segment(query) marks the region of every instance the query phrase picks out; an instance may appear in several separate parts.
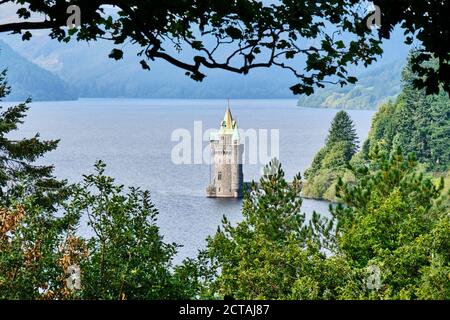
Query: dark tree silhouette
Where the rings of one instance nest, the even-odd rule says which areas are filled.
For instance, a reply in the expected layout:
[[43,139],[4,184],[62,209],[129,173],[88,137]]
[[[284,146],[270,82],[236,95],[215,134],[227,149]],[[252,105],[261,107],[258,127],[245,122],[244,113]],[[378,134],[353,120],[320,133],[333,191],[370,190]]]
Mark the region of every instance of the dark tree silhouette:
[[[373,14],[366,10],[367,2],[352,0],[276,0],[272,1],[240,0],[231,1],[215,0],[179,0],[155,1],[133,0],[75,0],[71,1],[29,0],[3,0],[0,5],[17,4],[17,21],[0,24],[0,32],[21,33],[24,40],[31,38],[30,30],[41,29],[50,29],[50,36],[60,41],[109,39],[117,47],[126,42],[131,42],[143,47],[139,54],[143,58],[140,63],[144,69],[150,69],[149,60],[162,59],[184,70],[194,80],[201,81],[205,76],[205,69],[221,69],[246,75],[251,69],[275,66],[289,70],[297,77],[299,82],[291,87],[293,92],[311,94],[315,87],[323,87],[327,81],[343,85],[357,81],[347,71],[348,65],[360,63],[371,64],[382,52],[380,45],[382,40],[388,38],[394,27],[399,24],[405,30],[405,41],[410,44],[415,38],[422,43],[421,53],[413,63],[414,70],[422,76],[414,84],[419,87],[426,87],[428,92],[437,92],[441,83],[450,93],[449,30],[446,14],[449,4],[441,0],[405,0],[373,1],[381,10],[381,28],[376,32],[367,27],[367,22],[372,20]],[[66,30],[68,5],[78,5],[81,10],[81,25],[79,29]],[[435,69],[424,66],[423,62],[430,60],[433,56],[439,60],[439,68]],[[185,49],[193,50],[192,60],[185,60],[177,53]],[[113,48],[110,58],[121,59],[123,52],[118,48]]]

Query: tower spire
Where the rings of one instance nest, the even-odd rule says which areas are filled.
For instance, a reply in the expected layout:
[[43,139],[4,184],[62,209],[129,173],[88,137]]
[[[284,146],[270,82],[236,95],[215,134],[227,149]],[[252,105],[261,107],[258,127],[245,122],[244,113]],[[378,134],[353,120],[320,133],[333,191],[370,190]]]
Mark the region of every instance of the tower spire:
[[225,128],[228,129],[232,129],[233,127],[233,120],[230,108],[229,98],[228,100],[228,104],[226,112],[223,120],[225,125]]

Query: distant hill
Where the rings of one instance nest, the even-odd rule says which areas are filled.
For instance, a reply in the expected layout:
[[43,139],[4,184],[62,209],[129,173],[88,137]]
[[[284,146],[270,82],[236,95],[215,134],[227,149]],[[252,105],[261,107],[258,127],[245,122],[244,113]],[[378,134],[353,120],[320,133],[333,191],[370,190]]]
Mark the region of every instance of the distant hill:
[[355,84],[346,86],[341,88],[339,85],[330,85],[324,88],[318,89],[312,96],[302,96],[298,102],[298,106],[304,107],[321,108],[346,109],[375,109],[381,104],[390,99],[395,99],[401,90],[400,75],[405,61],[395,61],[376,68],[367,72],[361,73],[358,77],[359,81]]
[[22,101],[30,97],[35,101],[52,100],[72,100],[77,99],[77,96],[67,83],[54,74],[29,61],[13,50],[4,42],[0,40],[0,70],[8,69],[7,78],[8,82],[11,87],[11,94],[5,99],[11,101]]
[[358,77],[358,82],[353,85],[349,85],[341,88],[339,85],[330,85],[324,88],[318,89],[312,96],[302,96],[298,102],[298,106],[304,107],[321,108],[348,109],[375,109],[381,104],[390,99],[395,99],[401,90],[400,75],[405,61],[401,60],[397,60],[380,66],[366,72],[361,73]]

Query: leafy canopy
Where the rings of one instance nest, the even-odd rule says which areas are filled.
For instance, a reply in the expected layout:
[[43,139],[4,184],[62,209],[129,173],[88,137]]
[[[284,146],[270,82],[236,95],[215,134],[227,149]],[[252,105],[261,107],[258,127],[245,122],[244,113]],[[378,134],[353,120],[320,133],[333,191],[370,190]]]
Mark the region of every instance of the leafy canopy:
[[[448,25],[445,14],[448,4],[439,0],[421,1],[377,0],[372,2],[381,8],[381,28],[375,33],[366,26],[373,13],[366,11],[367,3],[357,0],[307,1],[282,0],[266,2],[249,0],[227,1],[218,0],[210,1],[201,0],[191,1],[178,0],[157,2],[136,0],[107,1],[76,0],[72,1],[9,0],[0,2],[0,7],[13,4],[18,6],[16,21],[0,24],[0,32],[21,33],[24,40],[30,39],[32,29],[50,29],[50,36],[60,41],[68,41],[72,38],[88,41],[102,39],[110,40],[114,45],[110,57],[116,59],[123,59],[122,45],[127,42],[135,43],[143,49],[139,53],[143,58],[140,62],[144,69],[150,69],[152,60],[161,59],[186,71],[187,75],[200,82],[205,76],[204,69],[220,69],[245,75],[252,69],[266,67],[278,67],[290,70],[300,81],[291,87],[293,92],[311,94],[315,86],[322,87],[329,81],[341,84],[354,83],[356,79],[348,74],[347,66],[358,63],[371,64],[382,52],[380,45],[383,39],[387,39],[395,26],[399,24],[405,32],[407,44],[416,39],[422,43],[421,53],[414,59],[414,69],[421,75],[414,83],[420,87],[426,87],[428,92],[437,92],[441,83],[446,91],[450,91],[449,70],[449,60]],[[78,5],[81,10],[81,25],[79,29],[66,30],[68,5]],[[438,68],[422,67],[422,62],[430,60],[434,55],[439,61]],[[178,53],[187,48],[192,59],[183,59]]]
[[[114,179],[105,175],[105,163],[99,162],[95,164],[96,174],[86,175],[83,182],[75,186],[71,199],[65,206],[68,214],[80,217],[87,216],[88,224],[94,236],[87,241],[88,256],[80,264],[82,275],[81,281],[83,288],[81,295],[84,299],[172,299],[191,298],[189,279],[179,275],[173,271],[172,260],[178,247],[175,243],[169,244],[165,243],[156,223],[158,212],[151,201],[149,192],[132,187],[126,193],[123,186],[114,183]],[[180,267],[181,275],[188,267]]]

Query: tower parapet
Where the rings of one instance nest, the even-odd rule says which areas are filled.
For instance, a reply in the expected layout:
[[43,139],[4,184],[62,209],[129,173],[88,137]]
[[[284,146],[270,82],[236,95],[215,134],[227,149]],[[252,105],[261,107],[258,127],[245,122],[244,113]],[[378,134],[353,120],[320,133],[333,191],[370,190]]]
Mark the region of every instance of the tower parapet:
[[229,106],[221,123],[219,131],[213,133],[210,137],[210,144],[212,161],[210,185],[208,186],[206,191],[207,197],[240,198],[243,192],[243,173],[242,162],[243,146],[240,142],[240,138],[237,123],[233,118]]

